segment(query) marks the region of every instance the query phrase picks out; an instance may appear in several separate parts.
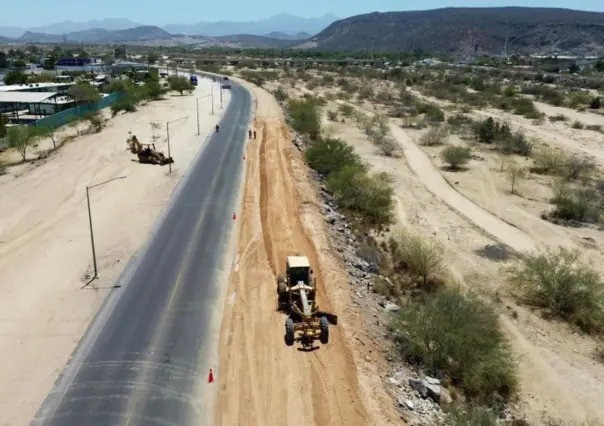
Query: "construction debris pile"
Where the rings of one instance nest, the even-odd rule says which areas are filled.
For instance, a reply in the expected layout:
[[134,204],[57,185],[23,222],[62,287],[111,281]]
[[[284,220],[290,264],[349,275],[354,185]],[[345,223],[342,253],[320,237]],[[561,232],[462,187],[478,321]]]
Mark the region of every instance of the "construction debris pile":
[[170,163],[174,163],[173,157],[165,157],[161,151],[157,151],[154,144],[141,144],[138,140],[136,136],[130,133],[130,135],[126,142],[128,145],[130,152],[137,155],[139,162],[145,164],[165,165]]

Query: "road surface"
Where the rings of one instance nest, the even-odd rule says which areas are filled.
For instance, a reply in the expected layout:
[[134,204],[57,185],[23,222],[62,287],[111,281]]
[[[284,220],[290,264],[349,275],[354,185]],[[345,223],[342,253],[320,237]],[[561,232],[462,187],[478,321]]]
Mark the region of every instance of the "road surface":
[[215,386],[207,386],[209,368],[216,368],[216,353],[222,307],[222,285],[234,221],[232,215],[236,207],[241,183],[244,148],[252,104],[250,94],[242,87],[233,84],[231,100],[220,126],[220,132],[212,136],[175,193],[172,203],[161,220],[155,234],[139,257],[131,261],[118,282],[122,287],[112,291],[33,421],[33,425],[63,426],[112,425],[165,425],[208,424],[211,418]]

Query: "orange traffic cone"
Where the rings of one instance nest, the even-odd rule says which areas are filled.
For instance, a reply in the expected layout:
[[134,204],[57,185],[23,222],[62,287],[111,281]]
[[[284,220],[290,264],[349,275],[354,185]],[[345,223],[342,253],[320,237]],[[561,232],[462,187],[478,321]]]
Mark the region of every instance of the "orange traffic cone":
[[212,369],[210,369],[208,380],[208,383],[212,383],[214,382],[214,378]]

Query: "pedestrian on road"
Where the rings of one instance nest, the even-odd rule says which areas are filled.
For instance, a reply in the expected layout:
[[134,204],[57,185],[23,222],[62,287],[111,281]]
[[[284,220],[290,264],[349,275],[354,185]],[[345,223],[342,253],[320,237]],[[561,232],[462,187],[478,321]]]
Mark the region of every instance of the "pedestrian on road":
[[252,139],[252,132],[251,128],[248,132],[249,136],[249,139]]
[[256,132],[254,129],[253,134],[253,139],[256,139]]

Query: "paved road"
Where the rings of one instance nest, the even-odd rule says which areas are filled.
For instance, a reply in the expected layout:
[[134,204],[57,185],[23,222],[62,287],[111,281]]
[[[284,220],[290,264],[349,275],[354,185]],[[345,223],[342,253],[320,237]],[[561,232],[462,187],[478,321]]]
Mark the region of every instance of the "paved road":
[[174,201],[149,244],[138,260],[134,259],[120,279],[124,287],[113,290],[76,350],[72,359],[31,424],[52,426],[167,425],[206,424],[210,411],[205,405],[212,397],[213,386],[199,385],[207,382],[212,346],[217,338],[216,324],[211,321],[220,299],[219,277],[223,271],[233,223],[232,217],[241,182],[244,147],[251,108],[251,95],[240,86],[233,85],[231,101],[220,125],[220,132],[212,137],[176,193]]

